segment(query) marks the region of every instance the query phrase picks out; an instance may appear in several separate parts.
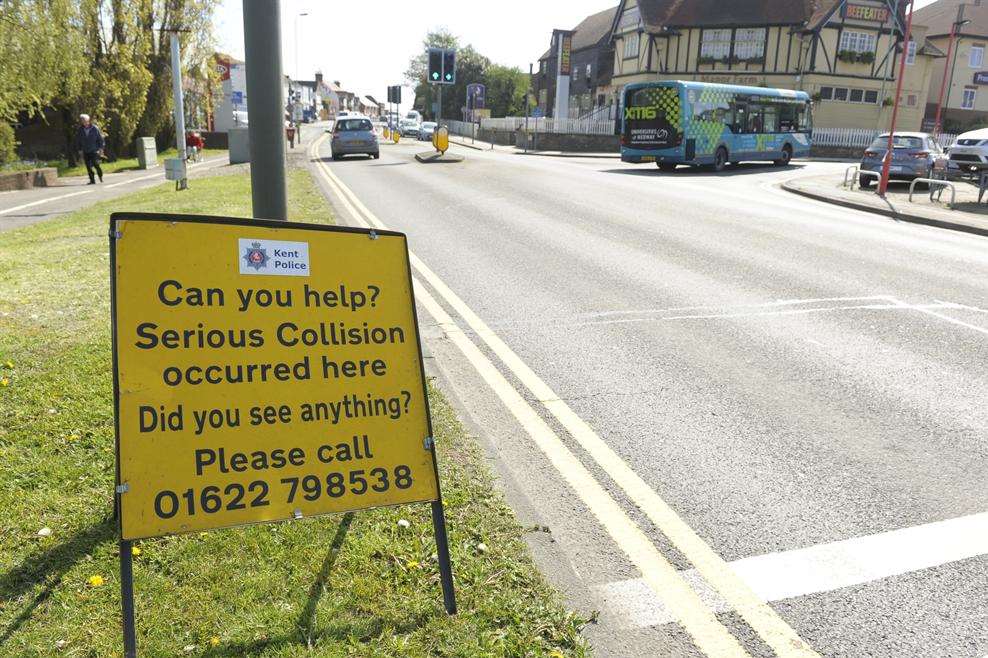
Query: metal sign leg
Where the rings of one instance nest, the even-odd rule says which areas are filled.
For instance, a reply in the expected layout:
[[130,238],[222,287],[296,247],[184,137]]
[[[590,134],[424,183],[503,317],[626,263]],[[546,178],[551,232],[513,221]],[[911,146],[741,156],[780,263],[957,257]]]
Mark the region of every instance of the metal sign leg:
[[120,540],[119,545],[121,589],[124,654],[124,658],[136,658],[137,656],[134,608],[132,559],[132,543],[128,540]]
[[451,615],[456,614],[457,610],[447,536],[443,506],[441,500],[432,502],[432,515],[437,547],[437,553],[445,610]]

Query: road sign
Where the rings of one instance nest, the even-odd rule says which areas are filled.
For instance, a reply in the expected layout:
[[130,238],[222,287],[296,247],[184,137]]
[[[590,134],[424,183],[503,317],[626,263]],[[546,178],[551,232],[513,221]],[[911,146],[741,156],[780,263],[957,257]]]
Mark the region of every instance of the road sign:
[[439,493],[405,237],[398,233],[258,221],[116,214],[111,218],[118,483],[121,537],[127,540],[420,501],[438,501]]
[[232,91],[231,94],[231,103],[234,105],[243,105],[243,91]]
[[535,107],[532,112],[532,116],[535,118],[539,118],[543,117],[544,113],[541,107]]

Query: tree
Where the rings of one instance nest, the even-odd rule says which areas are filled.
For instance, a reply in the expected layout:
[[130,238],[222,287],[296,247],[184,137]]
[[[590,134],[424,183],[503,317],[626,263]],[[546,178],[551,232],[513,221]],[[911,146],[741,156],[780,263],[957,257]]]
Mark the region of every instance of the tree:
[[525,114],[525,101],[526,93],[529,89],[529,76],[519,68],[493,64],[484,73],[483,80],[486,87],[486,107],[491,110],[492,116],[521,116]]
[[58,99],[74,95],[78,90],[78,83],[86,64],[77,55],[81,40],[78,3],[71,0],[2,0],[0,4],[0,112],[0,164],[14,159],[14,134],[10,123],[15,122],[20,112],[34,117]]
[[137,131],[140,135],[156,137],[160,146],[173,140],[174,132],[170,42],[172,34],[177,30],[180,40],[184,73],[186,77],[202,77],[206,72],[214,69],[209,64],[212,53],[213,39],[210,27],[218,0],[141,0],[139,10],[139,28],[142,33],[141,38],[149,43],[143,67],[151,74],[151,82],[147,90],[145,107],[137,126]]

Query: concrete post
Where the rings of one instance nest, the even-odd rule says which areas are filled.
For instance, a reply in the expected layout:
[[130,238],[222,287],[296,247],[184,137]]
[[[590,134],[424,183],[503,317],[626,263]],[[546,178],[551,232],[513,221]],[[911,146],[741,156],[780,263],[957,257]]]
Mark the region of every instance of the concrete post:
[[282,94],[281,78],[282,74],[280,14],[280,0],[244,0],[243,4],[248,110],[249,145],[250,149],[253,217],[287,221],[287,203],[284,112],[285,103]]

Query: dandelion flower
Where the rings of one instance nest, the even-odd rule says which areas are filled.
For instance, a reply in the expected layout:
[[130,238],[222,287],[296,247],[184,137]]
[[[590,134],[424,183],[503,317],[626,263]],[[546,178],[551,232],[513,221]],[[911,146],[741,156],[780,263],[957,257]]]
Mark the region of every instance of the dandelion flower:
[[220,638],[215,636],[214,636],[210,638],[209,643],[211,647],[215,647],[219,645],[220,643]]
[[97,587],[101,587],[105,582],[103,577],[99,575],[90,576],[87,582],[90,586],[95,588]]

